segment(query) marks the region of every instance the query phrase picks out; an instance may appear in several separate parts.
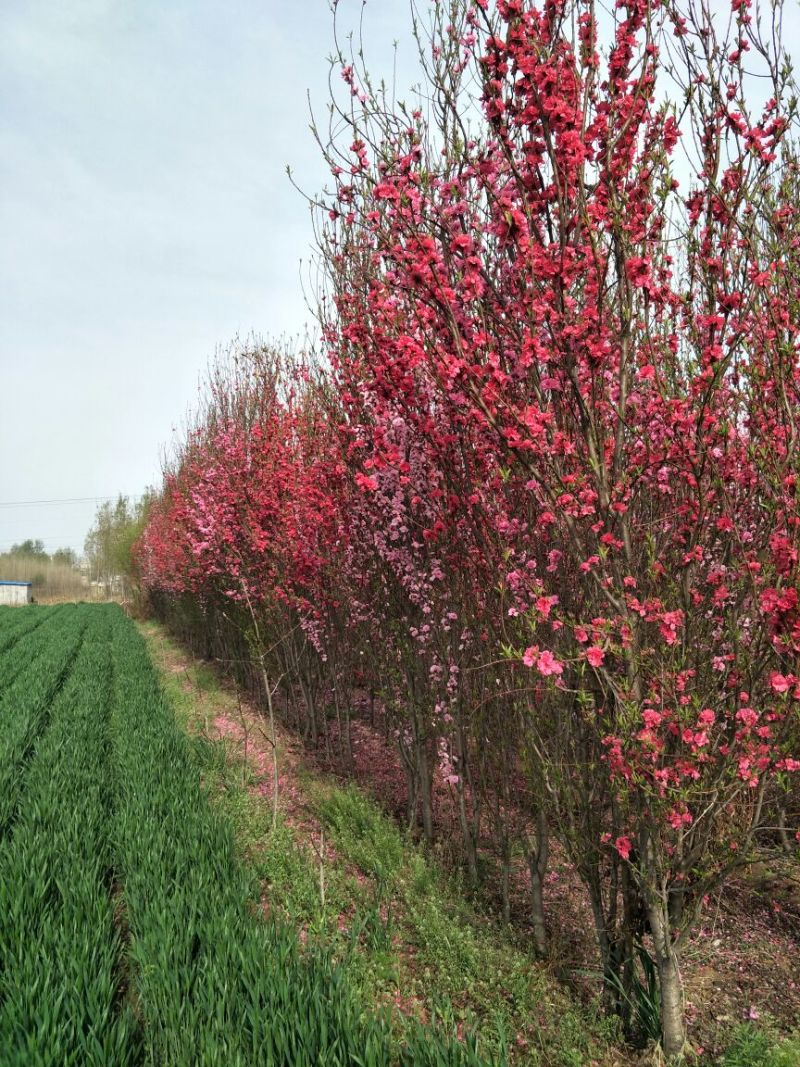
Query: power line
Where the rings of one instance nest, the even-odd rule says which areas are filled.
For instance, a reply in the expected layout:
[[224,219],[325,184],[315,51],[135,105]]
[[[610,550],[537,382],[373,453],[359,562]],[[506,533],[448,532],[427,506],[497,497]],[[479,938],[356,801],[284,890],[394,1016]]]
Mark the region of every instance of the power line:
[[[57,542],[72,541],[85,538],[86,533],[83,531],[79,533],[65,533],[54,535],[45,535],[32,538],[28,540],[38,540],[46,543]],[[5,538],[0,541],[0,547],[14,545],[26,540],[18,537],[16,538]]]
[[[96,503],[117,500],[120,494],[106,496],[63,498],[58,498],[22,501],[0,501],[0,508],[26,507],[28,506],[74,504],[83,503]],[[141,498],[140,495],[131,495],[126,498],[134,501]]]

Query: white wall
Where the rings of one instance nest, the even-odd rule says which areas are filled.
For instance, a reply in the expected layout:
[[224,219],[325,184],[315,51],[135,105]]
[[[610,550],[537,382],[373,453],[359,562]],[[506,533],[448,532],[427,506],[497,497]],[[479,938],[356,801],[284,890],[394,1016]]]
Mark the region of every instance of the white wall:
[[32,597],[31,585],[13,584],[4,584],[0,581],[0,604],[24,604],[29,603]]

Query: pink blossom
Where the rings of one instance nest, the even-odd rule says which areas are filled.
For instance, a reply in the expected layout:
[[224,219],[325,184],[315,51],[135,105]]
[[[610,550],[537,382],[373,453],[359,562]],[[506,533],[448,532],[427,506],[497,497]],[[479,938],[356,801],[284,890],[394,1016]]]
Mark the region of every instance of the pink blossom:
[[679,829],[685,825],[691,825],[693,820],[691,814],[687,809],[675,807],[667,814],[667,820],[674,829]]
[[527,647],[523,655],[523,662],[526,667],[533,667],[539,652],[539,647],[535,645]]
[[628,836],[620,836],[614,841],[614,846],[621,857],[625,860],[629,860],[632,847],[632,842]]
[[355,476],[355,480],[357,484],[362,491],[375,491],[378,486],[378,482],[376,476],[368,476],[358,472]]
[[555,596],[541,596],[537,598],[535,605],[537,609],[544,618],[548,618],[552,608],[558,601],[558,597],[554,595]]
[[791,681],[785,676],[777,672],[773,672],[770,676],[770,684],[773,690],[779,694],[785,694],[789,689],[791,685]]
[[540,673],[545,676],[557,675],[561,675],[563,671],[563,665],[554,656],[549,650],[545,650],[540,653],[536,666]]
[[603,663],[605,656],[604,650],[600,647],[595,645],[589,648],[586,653],[586,658],[592,667],[598,667]]
[[736,717],[746,727],[753,727],[758,720],[758,713],[752,708],[748,707],[744,707],[737,712]]

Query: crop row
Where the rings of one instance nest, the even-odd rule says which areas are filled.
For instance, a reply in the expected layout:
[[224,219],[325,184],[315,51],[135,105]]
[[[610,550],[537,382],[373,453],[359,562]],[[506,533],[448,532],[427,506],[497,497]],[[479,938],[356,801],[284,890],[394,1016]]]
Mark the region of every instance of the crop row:
[[304,1067],[319,1064],[386,1063],[384,1034],[379,1026],[361,1025],[334,968],[320,961],[315,970],[301,961],[296,938],[287,931],[256,921],[249,911],[250,890],[236,861],[230,828],[211,811],[203,795],[185,743],[174,724],[140,638],[119,619],[115,644],[117,700],[112,718],[119,803],[116,830],[137,981],[138,1002],[144,1019],[148,1062],[169,1064],[200,1063],[205,1065],[288,1064]]
[[76,609],[62,605],[58,607],[32,607],[22,611],[16,610],[28,621],[26,626],[15,627],[14,637],[0,643],[0,649],[5,648],[0,654],[0,699],[22,671],[30,667],[32,660],[47,653],[51,633]]
[[[23,610],[7,608],[0,616],[0,692],[7,688],[25,664],[32,650],[44,648],[47,642],[41,640],[48,627],[53,625],[64,608],[36,607]],[[16,614],[8,618],[13,609]]]
[[18,805],[24,778],[24,765],[48,719],[51,703],[67,676],[80,646],[92,609],[86,605],[68,609],[58,615],[58,625],[48,626],[46,632],[36,631],[42,638],[35,650],[28,649],[29,657],[12,682],[3,691],[0,703],[0,836],[6,831]]
[[109,613],[102,611],[93,616],[71,673],[53,702],[48,727],[30,763],[25,780],[24,804],[0,850],[0,1046],[5,1067],[44,1067],[55,1064],[71,1067],[133,1064],[137,1050],[135,1021],[129,1008],[118,1012],[120,976],[120,939],[115,926],[113,900],[109,891],[112,856],[109,836],[110,794],[107,723],[112,681]]
[[19,636],[36,627],[56,609],[50,608],[29,608],[22,610],[6,606],[0,606],[0,653],[11,647]]

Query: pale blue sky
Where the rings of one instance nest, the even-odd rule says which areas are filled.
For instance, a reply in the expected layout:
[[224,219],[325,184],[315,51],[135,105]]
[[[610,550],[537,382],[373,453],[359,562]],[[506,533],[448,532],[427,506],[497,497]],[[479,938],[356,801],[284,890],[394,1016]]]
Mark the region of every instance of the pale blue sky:
[[[325,170],[309,130],[307,91],[324,119],[333,23],[327,0],[3,0],[0,10],[0,261],[0,503],[138,492],[159,476],[159,454],[195,397],[198,378],[217,346],[254,331],[267,335],[300,334],[308,317],[300,286],[300,260],[309,258],[312,234],[308,208],[285,175],[288,163],[302,187],[313,193],[325,183]],[[49,550],[66,543],[80,550],[96,506],[89,504],[0,508],[0,551],[27,537],[42,538]],[[401,36],[408,81],[414,80],[407,0],[370,0],[364,16],[371,66],[392,75],[393,40]],[[340,0],[339,27],[355,26],[361,11],[361,0]]]

